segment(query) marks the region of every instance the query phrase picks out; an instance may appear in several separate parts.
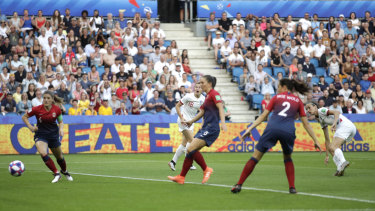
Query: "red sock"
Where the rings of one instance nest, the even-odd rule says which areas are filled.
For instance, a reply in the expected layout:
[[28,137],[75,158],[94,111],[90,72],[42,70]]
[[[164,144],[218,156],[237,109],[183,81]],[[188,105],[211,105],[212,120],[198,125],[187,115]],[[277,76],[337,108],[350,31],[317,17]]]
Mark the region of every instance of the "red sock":
[[206,170],[207,166],[204,159],[202,155],[198,150],[194,155],[194,159],[202,169],[203,171]]
[[253,170],[258,162],[258,160],[252,157],[246,164],[242,172],[239,180],[237,184],[242,185],[250,174],[251,174]]
[[54,173],[58,173],[58,171],[52,159],[47,155],[43,157],[42,156],[43,162],[44,160],[46,166]]
[[295,177],[294,166],[292,159],[286,159],[288,160],[284,160],[285,168],[286,173],[290,189],[291,188],[295,188],[294,181],[295,181]]
[[182,170],[181,171],[180,176],[184,176],[185,177],[188,172],[189,171],[191,166],[192,166],[193,160],[193,158],[191,157],[186,156],[184,161]]
[[65,172],[66,172],[66,163],[64,158],[60,160],[57,160],[58,163],[61,168],[62,171]]

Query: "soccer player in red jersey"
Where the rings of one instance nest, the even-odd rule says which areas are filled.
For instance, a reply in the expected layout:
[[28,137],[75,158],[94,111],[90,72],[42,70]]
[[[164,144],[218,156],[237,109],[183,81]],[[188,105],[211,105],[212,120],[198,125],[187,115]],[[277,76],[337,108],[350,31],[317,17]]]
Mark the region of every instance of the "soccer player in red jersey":
[[205,146],[211,146],[218,137],[220,133],[220,126],[219,122],[221,119],[221,130],[227,131],[225,120],[224,110],[222,100],[220,95],[214,88],[216,84],[216,78],[209,75],[204,75],[200,80],[200,84],[203,91],[207,93],[207,95],[203,104],[200,109],[199,113],[192,119],[188,121],[181,122],[182,124],[186,124],[188,128],[195,122],[199,120],[203,115],[204,121],[203,126],[197,133],[194,137],[193,141],[189,146],[187,150],[187,154],[184,161],[182,170],[180,174],[174,177],[168,175],[168,179],[180,184],[184,184],[185,177],[189,170],[194,160],[203,169],[203,177],[202,184],[206,183],[210,177],[213,171],[213,169],[207,166],[203,157],[199,150]]
[[299,83],[297,80],[281,79],[278,88],[278,94],[274,96],[262,114],[245,132],[240,138],[243,139],[251,135],[251,131],[255,128],[267,118],[270,112],[273,112],[263,133],[258,143],[250,160],[246,164],[236,185],[231,189],[232,193],[237,193],[241,191],[242,185],[266,152],[274,146],[277,142],[279,140],[282,147],[284,159],[285,169],[289,185],[289,193],[297,193],[295,187],[294,182],[295,178],[293,162],[291,156],[293,149],[295,138],[295,127],[294,122],[298,113],[305,129],[313,140],[315,148],[321,151],[320,145],[312,128],[308,121],[305,113],[304,106],[300,98],[291,92],[297,92],[304,94],[308,92],[308,88],[305,84]]
[[[39,106],[33,107],[31,111],[26,113],[22,118],[22,119],[30,130],[35,133],[34,138],[36,147],[47,167],[53,172],[54,176],[52,183],[56,183],[61,179],[61,174],[66,176],[67,180],[73,181],[73,179],[66,169],[66,163],[62,151],[59,136],[63,137],[63,123],[61,111],[59,107],[53,103],[57,102],[61,103],[63,99],[56,97],[51,91],[46,91],[43,95],[43,104]],[[53,161],[48,155],[48,148],[50,148],[56,158],[58,163],[61,168],[60,174],[55,165]],[[32,126],[27,118],[33,117],[31,116],[35,116],[37,120],[37,126]],[[58,121],[59,125],[57,125],[56,120]]]

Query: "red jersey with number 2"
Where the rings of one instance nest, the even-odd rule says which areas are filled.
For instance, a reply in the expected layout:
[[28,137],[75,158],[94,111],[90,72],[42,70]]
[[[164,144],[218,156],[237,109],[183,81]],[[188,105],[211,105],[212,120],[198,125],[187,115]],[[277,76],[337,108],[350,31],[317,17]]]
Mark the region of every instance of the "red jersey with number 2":
[[297,114],[302,117],[302,116],[306,116],[303,103],[299,97],[289,92],[284,92],[276,95],[272,98],[266,108],[268,110],[273,113],[271,117],[268,122],[267,129],[275,129],[284,131],[288,133],[295,134],[295,126],[294,122],[297,116]]

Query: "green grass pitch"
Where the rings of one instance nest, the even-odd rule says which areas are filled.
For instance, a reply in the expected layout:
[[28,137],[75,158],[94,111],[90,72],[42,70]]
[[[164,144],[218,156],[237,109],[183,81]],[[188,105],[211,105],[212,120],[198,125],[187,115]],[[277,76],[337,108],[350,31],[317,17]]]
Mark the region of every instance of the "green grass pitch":
[[[87,154],[65,155],[69,170],[74,178],[74,182],[68,182],[64,177],[58,184],[51,184],[52,176],[38,155],[0,155],[0,210],[334,210],[370,210],[375,209],[375,152],[352,152],[344,154],[351,164],[343,177],[334,177],[335,166],[331,160],[328,166],[324,166],[324,154],[314,153],[294,153],[293,158],[295,166],[297,191],[301,193],[296,195],[287,194],[288,185],[281,153],[267,153],[256,167],[253,173],[245,182],[244,187],[253,189],[243,189],[241,193],[236,195],[231,193],[229,187],[236,183],[245,163],[252,154],[246,153],[203,153],[207,164],[215,170],[207,185],[198,184],[202,181],[202,172],[198,165],[198,170],[188,172],[185,182],[193,182],[181,185],[167,181],[167,175],[178,175],[182,167],[183,157],[178,162],[176,172],[172,172],[167,165],[173,154]],[[8,164],[14,160],[22,160],[27,168],[22,177],[12,177],[8,172]]]

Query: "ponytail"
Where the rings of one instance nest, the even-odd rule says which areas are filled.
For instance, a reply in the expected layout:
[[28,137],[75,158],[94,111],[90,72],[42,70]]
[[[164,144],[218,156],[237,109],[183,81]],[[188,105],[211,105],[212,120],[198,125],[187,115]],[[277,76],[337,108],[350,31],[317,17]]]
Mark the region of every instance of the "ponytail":
[[208,81],[206,82],[211,83],[212,87],[212,89],[214,89],[216,85],[216,81],[217,81],[216,77],[209,75],[204,75],[203,77]]
[[280,85],[282,86],[286,86],[288,90],[293,92],[296,91],[300,93],[301,94],[306,94],[309,90],[308,86],[304,83],[302,83],[294,79],[281,79],[280,81]]

